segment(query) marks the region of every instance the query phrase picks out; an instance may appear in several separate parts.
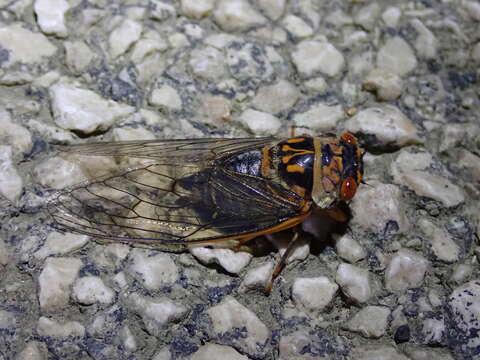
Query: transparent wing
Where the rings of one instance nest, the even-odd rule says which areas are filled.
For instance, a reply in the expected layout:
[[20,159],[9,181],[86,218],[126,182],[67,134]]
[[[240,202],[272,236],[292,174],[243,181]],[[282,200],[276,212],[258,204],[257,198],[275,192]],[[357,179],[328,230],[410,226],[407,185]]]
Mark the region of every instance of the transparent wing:
[[[105,144],[106,150],[99,144],[76,146],[77,153],[96,155],[113,155],[129,156],[126,149],[132,150],[135,156],[149,157],[160,156],[162,161],[148,160],[134,167],[127,161],[119,163],[115,170],[68,189],[60,191],[47,207],[58,228],[107,239],[141,243],[162,247],[210,242],[258,232],[271,228],[299,214],[302,199],[274,182],[224,169],[215,162],[211,164],[173,161],[167,158],[168,154],[155,142],[148,142],[148,151],[142,149],[141,142],[115,144]],[[209,141],[201,140],[199,144],[176,141],[170,155],[178,159],[201,152],[202,160],[213,159],[211,155],[222,156],[240,150],[251,149],[252,145],[246,141]],[[255,147],[262,143],[255,139]]]
[[226,155],[243,151],[250,148],[261,147],[276,140],[272,137],[265,138],[217,139],[190,139],[168,140],[154,140],[101,143],[94,143],[57,147],[61,152],[65,152],[78,154],[100,156],[125,156],[137,158],[143,158],[159,160],[169,163],[177,163],[181,161],[193,162],[213,160]]

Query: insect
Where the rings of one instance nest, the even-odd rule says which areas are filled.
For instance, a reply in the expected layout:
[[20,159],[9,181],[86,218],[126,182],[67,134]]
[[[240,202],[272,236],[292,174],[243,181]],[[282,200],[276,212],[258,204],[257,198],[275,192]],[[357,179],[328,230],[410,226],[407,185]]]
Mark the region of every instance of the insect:
[[[95,157],[101,156],[109,159],[111,166],[104,166],[102,175],[95,174],[85,182],[59,192],[48,207],[55,224],[58,228],[108,240],[145,245],[169,251],[181,251],[192,245],[205,244],[240,249],[250,240],[258,236],[296,227],[317,208],[335,216],[335,207],[339,201],[348,201],[354,196],[363,176],[362,152],[355,137],[347,132],[338,137],[333,134],[312,137],[305,135],[284,139],[271,138],[156,140],[84,144],[62,147],[59,151],[65,155],[88,157],[88,162],[95,162]],[[288,250],[275,269],[271,283],[283,266]],[[292,243],[299,236],[296,232]]]

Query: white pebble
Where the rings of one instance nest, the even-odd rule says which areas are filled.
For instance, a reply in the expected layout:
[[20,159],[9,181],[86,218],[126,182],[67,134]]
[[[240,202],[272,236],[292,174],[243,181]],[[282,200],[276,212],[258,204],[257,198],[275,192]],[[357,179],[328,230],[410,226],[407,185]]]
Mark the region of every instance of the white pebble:
[[309,37],[313,35],[313,30],[310,25],[309,25],[301,18],[297,16],[289,14],[290,15],[285,16],[282,23],[286,30],[295,37],[299,39],[303,39]]
[[460,149],[457,154],[458,160],[457,165],[463,169],[465,168],[474,181],[480,182],[480,157],[464,149]]
[[120,336],[122,343],[123,347],[129,352],[133,352],[137,350],[137,343],[135,337],[132,333],[130,329],[126,324],[120,331]]
[[208,47],[193,50],[190,55],[190,59],[189,63],[192,69],[193,73],[200,77],[213,80],[222,78],[226,73],[226,69],[225,58],[222,52],[213,47],[208,46]]
[[354,133],[360,133],[368,135],[374,135],[377,142],[383,146],[403,146],[418,143],[420,140],[415,126],[411,120],[400,111],[397,107],[390,105],[386,105],[381,107],[372,107],[361,110],[354,116],[345,122],[345,129]]
[[402,14],[401,10],[399,8],[393,7],[388,7],[382,14],[382,19],[387,26],[390,27],[395,28],[397,27]]
[[9,112],[4,108],[0,106],[0,124],[3,124],[0,128],[0,143],[4,145],[10,145],[12,150],[13,156],[19,156],[28,153],[31,149],[33,144],[31,135],[29,131],[23,126],[13,121],[11,116]]
[[282,124],[278,118],[268,113],[254,110],[252,109],[247,109],[240,115],[240,119],[250,130],[253,134],[258,135],[272,135],[277,133],[280,128]]
[[38,335],[42,337],[62,338],[75,337],[83,337],[85,334],[85,330],[84,326],[80,323],[75,321],[66,322],[62,322],[58,321],[42,316],[38,321],[36,330]]
[[477,336],[472,336],[472,334],[477,334],[480,330],[480,280],[476,279],[469,282],[454,289],[448,300],[448,304],[451,310],[452,320],[460,333],[453,335],[459,337],[452,340],[466,341],[465,347],[469,348],[472,350],[477,349],[480,345],[480,338]]
[[270,331],[266,325],[250,310],[241,304],[231,296],[227,296],[220,304],[214,306],[206,311],[212,322],[213,331],[216,336],[221,336],[228,332],[232,332],[236,329],[246,329],[245,334],[237,338],[232,338],[233,345],[243,353],[256,357],[259,350],[259,345],[262,346],[267,342],[270,336]]
[[150,1],[151,11],[151,15],[150,13],[151,18],[157,20],[162,21],[167,19],[176,17],[176,11],[175,7],[171,4],[157,0],[152,0]]
[[361,186],[358,190],[350,205],[353,216],[352,223],[360,226],[365,229],[369,229],[378,232],[383,232],[388,224],[393,221],[398,225],[398,232],[403,233],[409,232],[410,224],[405,214],[405,208],[401,191],[398,186],[391,184],[384,184],[372,179],[369,183],[370,186]]
[[322,104],[316,104],[309,109],[305,112],[295,114],[293,118],[295,125],[300,127],[304,126],[312,129],[316,131],[323,132],[335,129],[339,120],[345,116],[341,105],[335,105],[331,106]]
[[274,114],[290,109],[297,101],[300,95],[300,93],[296,86],[287,80],[281,79],[276,84],[263,86],[259,88],[256,95],[252,101],[252,105],[258,110]]
[[134,46],[132,52],[131,56],[131,60],[136,63],[141,63],[152,55],[159,55],[155,53],[166,51],[168,49],[168,45],[165,39],[156,31],[151,30],[143,32],[142,38],[137,41]]
[[188,309],[178,301],[174,302],[166,298],[155,298],[143,297],[137,294],[131,294],[128,298],[132,305],[132,309],[139,315],[140,315],[146,328],[149,333],[155,336],[159,336],[162,332],[167,324],[181,320],[187,313]]
[[442,261],[448,262],[450,263],[458,261],[460,254],[460,250],[459,246],[453,239],[449,233],[443,228],[437,226],[427,219],[423,218],[418,221],[419,227],[425,235],[427,242],[436,258]]
[[340,286],[343,293],[349,298],[355,302],[360,303],[365,303],[371,298],[372,294],[369,271],[353,265],[342,263],[338,267],[335,280]]
[[362,247],[358,241],[353,238],[350,234],[347,233],[341,236],[334,236],[335,244],[337,253],[342,259],[347,261],[351,263],[355,263],[365,258],[367,254],[363,247]]
[[87,179],[84,173],[79,165],[70,161],[68,161],[59,157],[52,157],[41,162],[34,168],[33,173],[37,181],[44,186],[55,189],[61,189],[81,182]]
[[235,252],[229,249],[224,249],[220,248],[214,249],[203,247],[190,247],[189,250],[194,257],[198,259],[201,263],[206,264],[218,264],[229,273],[236,274],[240,273],[250,262],[252,258],[251,254],[244,252]]
[[422,333],[424,340],[427,344],[437,344],[441,343],[442,339],[446,333],[446,328],[443,319],[428,318],[423,321]]
[[70,9],[70,4],[64,0],[35,0],[34,7],[38,24],[42,31],[43,32],[50,35],[55,35],[59,37],[66,37],[68,34],[68,30],[65,23],[65,13]]
[[56,53],[57,49],[43,34],[32,32],[28,30],[20,23],[13,23],[12,25],[0,27],[0,47],[8,51],[8,59],[2,63],[2,68],[6,68],[16,63],[29,64],[36,64],[40,62],[45,58],[53,56]]
[[182,107],[182,101],[176,89],[168,85],[164,85],[160,88],[157,88],[153,90],[149,100],[150,104],[154,106],[164,107],[168,109],[175,110],[180,110]]
[[22,193],[23,189],[23,181],[16,168],[13,163],[12,154],[12,147],[5,145],[0,145],[0,195],[1,195],[10,201],[14,203],[19,199]]
[[88,236],[86,235],[67,233],[61,233],[54,231],[49,233],[45,242],[43,246],[39,250],[34,253],[34,257],[40,259],[44,259],[51,255],[65,254],[72,251],[79,249],[85,245],[88,241]]
[[272,274],[273,269],[274,265],[271,261],[266,263],[259,266],[249,269],[243,278],[243,280],[239,288],[239,292],[245,293],[252,289],[259,290],[264,290],[266,285]]
[[21,352],[19,352],[15,358],[15,360],[43,360],[47,358],[46,355],[47,351],[46,346],[45,344],[37,341],[29,341],[26,345]]
[[59,257],[54,258],[47,258],[43,269],[38,277],[39,289],[39,302],[42,310],[51,311],[57,310],[67,305],[70,295],[70,287],[75,280],[82,265],[81,260],[75,258]]
[[[303,237],[296,240],[294,246],[286,260],[285,260],[287,265],[296,261],[302,261],[306,259],[310,253],[310,244],[309,239]],[[280,234],[267,234],[266,237],[275,247],[278,251],[280,256],[282,256],[290,245],[293,236],[289,233]],[[304,222],[302,225],[306,223]]]
[[410,288],[413,288],[421,286],[429,263],[423,256],[418,253],[405,249],[400,249],[391,259],[385,273],[385,285],[388,290],[402,292]]
[[111,304],[115,297],[115,292],[105,285],[102,279],[98,277],[94,276],[86,276],[80,278],[74,283],[73,288],[73,298],[79,303],[85,305],[91,305],[95,303],[106,304]]
[[84,72],[90,63],[91,63],[95,56],[94,52],[90,49],[86,43],[82,41],[68,41],[64,42],[66,61],[66,63],[70,70],[79,73]]
[[155,139],[155,135],[150,131],[142,127],[133,128],[127,127],[122,128],[115,128],[113,131],[113,137],[115,141],[121,141],[142,140],[151,140]]
[[131,264],[128,271],[141,280],[144,287],[149,290],[158,290],[165,286],[171,285],[179,279],[180,275],[177,267],[169,254],[158,252],[160,253],[152,253],[151,251],[143,249],[135,248],[130,253]]
[[381,306],[367,306],[363,308],[350,319],[347,324],[347,328],[351,331],[356,332],[367,338],[378,338],[382,336],[386,333],[390,311],[387,307]]
[[276,20],[280,18],[283,14],[285,10],[286,4],[286,0],[259,0],[257,1],[258,5],[268,17],[272,20]]
[[4,266],[8,264],[9,262],[9,258],[10,256],[9,251],[7,247],[3,238],[0,238],[0,265]]
[[394,182],[406,186],[412,190],[418,195],[428,197],[441,202],[447,207],[454,207],[465,201],[465,196],[463,191],[460,187],[455,185],[445,178],[438,175],[431,174],[428,169],[432,160],[431,154],[424,152],[414,154],[404,148],[399,154],[397,158],[391,165],[391,171],[393,176]]
[[331,44],[327,42],[304,40],[297,45],[292,54],[292,59],[298,71],[303,75],[309,78],[317,72],[319,72],[332,77],[340,73],[344,66],[345,62],[343,55]]
[[296,278],[292,287],[292,298],[298,308],[311,314],[315,317],[332,302],[339,288],[337,284],[336,284],[327,277],[322,276],[315,278]]
[[266,23],[267,19],[259,13],[245,0],[220,0],[214,12],[214,20],[223,30],[232,32],[235,31],[243,31]]
[[187,359],[192,360],[247,360],[249,359],[246,355],[242,355],[234,349],[228,346],[220,345],[212,343],[207,343],[199,348],[199,350],[193,354]]
[[368,4],[361,7],[356,12],[353,19],[355,24],[359,25],[366,30],[372,31],[375,25],[377,19],[380,14],[381,9],[378,3],[373,2]]
[[311,79],[304,82],[304,86],[309,90],[316,92],[321,93],[325,92],[328,88],[328,84],[327,83],[323,77],[317,77]]
[[462,1],[461,5],[471,17],[477,21],[480,21],[480,4],[476,1]]
[[439,44],[437,39],[433,33],[418,19],[411,19],[410,23],[416,31],[418,35],[415,41],[415,48],[417,52],[422,58],[429,59],[433,59],[437,57],[437,49]]
[[474,270],[472,265],[468,264],[457,264],[454,269],[451,275],[450,280],[458,284],[462,284],[470,277]]
[[182,13],[188,17],[196,19],[200,19],[208,15],[213,9],[215,4],[215,0],[181,0],[181,7]]
[[376,94],[378,99],[384,101],[389,101],[394,100],[399,97],[402,93],[403,89],[403,82],[401,78],[397,75],[393,73],[379,69],[374,69],[369,73],[365,79],[362,84],[363,88],[368,91],[374,91]]
[[116,121],[134,112],[134,108],[111,100],[104,99],[94,92],[80,87],[73,84],[59,83],[52,86],[49,90],[52,103],[52,109],[55,123],[63,129],[76,130],[87,134],[99,130],[107,130]]
[[417,68],[417,60],[413,51],[409,44],[400,37],[396,36],[387,40],[385,44],[379,49],[377,56],[377,64],[378,68],[394,73],[400,76],[405,76]]
[[110,53],[113,59],[119,56],[124,54],[135,42],[139,40],[142,32],[142,25],[138,22],[126,18],[123,22],[110,33],[109,40]]

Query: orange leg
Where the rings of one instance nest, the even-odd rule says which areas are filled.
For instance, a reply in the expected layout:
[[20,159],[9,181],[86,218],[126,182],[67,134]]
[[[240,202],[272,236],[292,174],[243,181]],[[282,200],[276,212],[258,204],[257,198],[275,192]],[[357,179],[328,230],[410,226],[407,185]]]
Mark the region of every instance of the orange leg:
[[284,253],[274,268],[270,278],[265,287],[265,292],[267,295],[270,294],[273,284],[275,280],[281,272],[285,266],[287,260],[292,251],[295,247],[295,244],[300,237],[300,229],[296,227],[293,228],[294,234],[292,239]]

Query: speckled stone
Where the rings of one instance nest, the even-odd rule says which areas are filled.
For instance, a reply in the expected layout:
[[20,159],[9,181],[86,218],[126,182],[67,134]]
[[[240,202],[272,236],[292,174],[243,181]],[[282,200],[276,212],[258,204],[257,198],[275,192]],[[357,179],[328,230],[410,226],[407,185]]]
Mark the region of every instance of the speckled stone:
[[229,334],[233,335],[234,329],[245,329],[245,335],[241,337],[232,336],[229,343],[247,354],[254,356],[258,356],[261,351],[262,346],[267,342],[270,336],[270,331],[266,326],[252,311],[245,307],[232,297],[228,295],[221,303],[210,308],[207,312],[213,323],[213,332],[216,337],[225,337]]
[[260,87],[256,95],[252,100],[252,104],[256,109],[274,114],[290,109],[297,101],[300,95],[300,93],[296,86],[287,80],[282,79],[272,85],[268,85]]
[[130,259],[131,263],[128,270],[133,276],[140,280],[144,287],[149,290],[158,290],[164,286],[171,285],[179,279],[180,275],[177,267],[169,254],[160,252],[154,252],[147,250],[135,248],[130,253]]
[[438,175],[433,175],[428,171],[428,167],[432,164],[432,157],[430,153],[421,152],[416,154],[404,148],[399,154],[396,160],[392,163],[391,170],[395,183],[407,186],[420,196],[424,196],[442,202],[444,206],[449,207],[457,206],[465,201],[465,196],[463,190],[458,186],[454,184],[446,178]]
[[70,295],[70,287],[75,280],[82,265],[82,261],[76,258],[60,257],[55,258],[48,258],[45,263],[45,265],[38,278],[39,290],[39,299],[40,307],[45,311],[54,311],[67,305]]
[[37,21],[42,31],[46,34],[55,35],[59,37],[66,37],[68,34],[68,30],[65,23],[65,15],[71,6],[66,0],[35,0],[34,7],[35,13],[37,17]]
[[46,344],[36,341],[29,341],[25,346],[22,351],[19,352],[15,358],[15,360],[42,360],[47,358],[47,351]]
[[297,45],[292,54],[292,59],[299,73],[306,77],[310,77],[318,72],[332,77],[338,75],[344,67],[345,61],[343,55],[331,44],[327,42],[314,41],[310,40],[304,40]]
[[34,64],[52,56],[56,53],[57,47],[42,34],[32,32],[19,23],[14,23],[7,26],[0,26],[0,47],[8,51],[8,58],[2,63],[2,67],[8,67],[17,63],[28,64]]
[[201,262],[205,264],[211,264],[213,263],[218,264],[228,272],[233,274],[237,274],[251,262],[252,255],[246,252],[235,252],[229,249],[221,249],[223,248],[212,249],[204,247],[191,247],[190,250],[191,254]]
[[390,315],[390,309],[383,306],[368,306],[363,308],[348,321],[346,328],[351,331],[360,333],[363,336],[367,338],[378,338],[382,336],[386,333],[388,324],[388,319]]
[[39,336],[46,336],[50,337],[55,338],[65,339],[69,337],[83,337],[85,334],[85,330],[84,326],[80,323],[76,321],[71,321],[63,322],[55,320],[54,319],[42,316],[38,321],[36,330]]
[[351,263],[355,263],[365,258],[367,254],[366,253],[365,249],[361,246],[359,242],[353,238],[350,234],[347,233],[341,236],[334,235],[335,245],[337,253],[342,259],[347,261]]
[[387,40],[383,46],[379,49],[377,57],[377,67],[396,74],[400,76],[404,76],[416,69],[418,63],[414,51],[407,42],[400,37],[396,36]]
[[225,31],[241,31],[249,29],[256,26],[262,25],[268,20],[258,12],[245,0],[220,0],[217,5],[213,13],[215,22]]
[[63,129],[75,130],[87,134],[96,131],[107,130],[113,123],[121,118],[133,113],[134,108],[111,100],[104,99],[94,92],[74,84],[59,83],[54,85],[49,89],[49,93],[52,104],[52,109],[55,123]]
[[335,296],[338,290],[338,285],[326,277],[322,276],[323,277],[311,278],[296,278],[292,287],[292,297],[297,307],[306,312],[313,315],[317,315],[331,303]]
[[403,203],[401,190],[396,185],[390,184],[384,184],[372,179],[367,186],[361,186],[358,190],[351,203],[351,209],[353,214],[352,223],[373,231],[378,232],[384,231],[389,222],[395,222],[398,227],[398,232],[404,233],[409,231],[411,226],[408,219],[405,214],[405,209]]
[[246,109],[240,116],[241,122],[247,126],[253,134],[258,135],[272,135],[276,134],[279,130],[282,124],[280,120],[276,117],[268,113],[251,109]]
[[191,355],[188,359],[191,360],[231,360],[248,360],[248,356],[242,355],[234,349],[228,346],[225,346],[212,343],[208,343],[200,347],[198,351]]
[[475,354],[480,344],[480,338],[477,336],[472,336],[472,334],[477,334],[480,330],[480,280],[476,279],[469,282],[454,289],[447,301],[452,312],[453,319],[459,332],[455,334],[456,341],[459,341],[459,351],[464,351],[465,355],[470,354]]
[[338,266],[335,280],[340,286],[343,293],[352,301],[358,303],[365,303],[372,297],[373,293],[371,284],[369,271],[353,265],[343,263]]
[[154,336],[159,336],[164,328],[170,323],[176,322],[184,318],[188,311],[187,307],[177,301],[173,302],[171,299],[163,298],[143,297],[137,294],[131,294],[128,298],[128,300],[131,305],[133,310],[141,317],[147,331]]
[[306,111],[302,113],[295,114],[293,118],[295,125],[300,127],[304,126],[320,132],[325,132],[336,128],[337,124],[345,115],[341,105],[333,105],[333,106],[322,104],[316,104]]
[[454,262],[458,261],[460,254],[460,249],[459,245],[455,242],[450,234],[444,229],[437,226],[432,222],[426,219],[420,219],[418,222],[419,227],[423,232],[432,251],[436,258],[442,261],[449,262]]
[[0,128],[0,143],[3,145],[7,145],[11,146],[12,154],[15,157],[28,153],[31,149],[33,144],[32,137],[30,133],[24,126],[19,123],[12,120],[12,117],[8,111],[4,108],[0,106],[0,122],[2,125]]
[[62,233],[55,231],[49,233],[45,242],[43,246],[39,250],[34,253],[34,257],[40,259],[44,259],[51,255],[63,255],[81,248],[88,242],[88,236],[79,234],[67,233]]
[[12,147],[4,145],[0,145],[0,195],[12,202],[16,202],[20,197],[23,190],[23,181],[15,166],[13,162],[12,155]]
[[372,107],[361,110],[354,116],[345,122],[345,128],[352,133],[360,133],[374,136],[378,146],[386,147],[391,146],[400,147],[420,142],[416,127],[409,118],[402,113],[397,107],[390,105],[386,105],[381,107]]
[[85,276],[77,279],[72,288],[73,293],[72,294],[73,297],[78,303],[86,305],[91,305],[95,303],[105,304],[109,304],[113,302],[115,296],[115,292],[105,285],[102,279],[98,277],[94,276]]
[[116,58],[125,53],[135,42],[139,40],[142,32],[142,26],[139,22],[129,19],[125,19],[110,33],[109,40],[110,53],[113,58]]
[[0,265],[4,266],[8,264],[9,263],[10,253],[10,252],[6,245],[4,240],[1,237],[0,239]]
[[405,249],[400,249],[392,258],[385,272],[385,285],[388,290],[402,292],[410,288],[413,288],[421,286],[429,263],[423,256],[418,253]]

